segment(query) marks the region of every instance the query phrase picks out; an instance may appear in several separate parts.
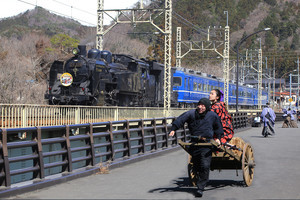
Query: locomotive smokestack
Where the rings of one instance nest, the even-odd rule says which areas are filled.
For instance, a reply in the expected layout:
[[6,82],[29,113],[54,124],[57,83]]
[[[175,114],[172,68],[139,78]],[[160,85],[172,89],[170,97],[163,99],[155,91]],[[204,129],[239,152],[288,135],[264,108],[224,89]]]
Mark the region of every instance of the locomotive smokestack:
[[86,45],[78,45],[78,49],[80,50],[79,55],[81,55],[85,57],[86,57],[86,52],[87,54],[86,49]]

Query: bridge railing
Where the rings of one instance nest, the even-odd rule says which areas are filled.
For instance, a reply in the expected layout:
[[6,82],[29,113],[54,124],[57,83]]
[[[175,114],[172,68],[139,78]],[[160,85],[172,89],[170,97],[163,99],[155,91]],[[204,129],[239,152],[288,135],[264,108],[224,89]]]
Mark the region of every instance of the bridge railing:
[[[48,126],[52,126],[72,124],[79,124],[121,120],[130,119],[136,119],[151,118],[164,117],[164,110],[160,107],[149,107],[145,108],[139,107],[111,107],[75,106],[61,106],[39,105],[34,105],[22,104],[18,105],[6,104],[0,104],[0,128],[20,128],[25,127]],[[188,109],[172,108],[170,116],[177,116],[186,111]]]
[[[39,127],[0,129],[1,136],[0,151],[1,155],[0,162],[0,186],[5,189],[13,187],[16,188],[20,185],[31,185],[38,182],[48,181],[60,177],[66,177],[66,174],[75,174],[87,170],[91,168],[99,170],[104,166],[110,166],[136,159],[159,152],[170,150],[178,147],[178,140],[188,141],[189,137],[189,132],[187,128],[176,131],[175,137],[168,137],[171,124],[175,117],[158,118],[127,120],[68,125]],[[243,122],[246,118],[242,115],[237,115],[232,118],[240,124],[247,124],[247,120]],[[3,189],[2,193],[6,192]]]

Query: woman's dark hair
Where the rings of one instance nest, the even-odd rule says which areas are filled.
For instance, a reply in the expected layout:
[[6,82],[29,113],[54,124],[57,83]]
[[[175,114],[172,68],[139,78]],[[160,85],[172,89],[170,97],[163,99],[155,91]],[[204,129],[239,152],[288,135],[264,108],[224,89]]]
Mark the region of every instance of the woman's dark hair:
[[218,89],[214,89],[212,90],[216,91],[216,96],[220,98],[218,99],[216,100],[219,101],[220,101],[222,96],[222,94],[220,90]]

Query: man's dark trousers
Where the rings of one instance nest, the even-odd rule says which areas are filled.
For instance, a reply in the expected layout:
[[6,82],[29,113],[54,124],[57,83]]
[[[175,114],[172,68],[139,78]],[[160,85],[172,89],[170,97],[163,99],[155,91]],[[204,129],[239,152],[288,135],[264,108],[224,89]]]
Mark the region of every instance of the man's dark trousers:
[[204,147],[194,146],[192,150],[192,161],[195,170],[198,174],[197,178],[198,176],[197,185],[198,189],[203,191],[206,185],[209,180],[209,176],[211,160],[212,156],[212,151],[211,147]]

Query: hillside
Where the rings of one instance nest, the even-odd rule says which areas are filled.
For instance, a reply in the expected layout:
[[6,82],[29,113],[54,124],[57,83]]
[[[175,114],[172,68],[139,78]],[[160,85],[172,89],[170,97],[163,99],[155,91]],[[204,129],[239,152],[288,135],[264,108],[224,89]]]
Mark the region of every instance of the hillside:
[[35,9],[26,11],[26,12],[18,15],[14,17],[5,19],[0,22],[0,35],[8,37],[15,37],[19,38],[33,31],[34,30],[38,32],[42,33],[48,36],[52,36],[58,33],[66,33],[72,37],[77,36],[81,34],[80,29],[82,27],[81,24],[71,19],[52,14],[46,10],[40,7],[36,7]]
[[[272,66],[274,57],[276,64],[276,76],[278,77],[295,67],[294,62],[299,54],[300,43],[299,39],[300,29],[300,14],[299,10],[300,6],[300,1],[296,0],[227,0],[205,1],[177,0],[174,6],[175,11],[199,27],[205,30],[209,26],[224,27],[226,24],[226,16],[223,11],[228,11],[229,15],[231,58],[234,61],[236,54],[234,50],[237,43],[241,38],[254,32],[263,29],[267,27],[271,28],[271,31],[253,36],[246,41],[240,48],[240,52],[244,53],[246,49],[259,49],[259,38],[262,39],[263,56],[268,56],[270,61],[269,66]],[[186,27],[176,20],[174,20],[173,27],[180,26],[185,27],[186,32],[181,35],[186,38],[191,38],[191,34],[197,39],[195,32],[187,27]]]

